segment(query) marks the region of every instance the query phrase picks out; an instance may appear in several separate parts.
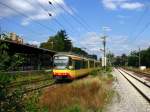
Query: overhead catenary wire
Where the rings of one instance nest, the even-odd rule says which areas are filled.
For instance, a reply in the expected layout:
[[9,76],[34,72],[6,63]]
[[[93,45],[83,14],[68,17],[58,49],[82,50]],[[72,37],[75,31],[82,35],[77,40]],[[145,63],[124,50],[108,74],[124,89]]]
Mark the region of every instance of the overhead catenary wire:
[[[142,21],[144,16],[145,16],[149,8],[148,6],[146,7],[145,8],[142,14],[137,21],[135,25],[137,26],[132,30],[135,30],[130,32],[130,36],[133,36],[134,32],[136,32],[137,28],[138,28],[139,24],[141,24]],[[135,40],[140,33],[139,33],[132,39]],[[141,30],[140,32],[142,33]]]
[[[149,27],[150,23],[150,22],[145,25],[143,29],[138,32],[135,36],[133,36],[134,32],[136,32],[136,31],[138,27],[140,23],[141,25],[141,23],[149,8],[150,7],[146,6],[143,12],[139,18],[138,19],[135,25],[137,25],[132,29],[135,31],[132,31],[129,33],[129,37],[132,37],[130,41],[129,42],[128,40],[129,44],[133,45],[134,42],[135,44],[136,41],[143,32]],[[131,43],[132,43],[132,44],[131,44]]]
[[[72,16],[74,15],[70,14],[71,13],[66,10],[66,9],[55,0],[52,1],[56,2],[59,6],[60,5],[60,7],[62,7],[64,11],[68,13],[69,15],[73,17],[73,19],[77,22],[82,26],[85,27],[83,28],[89,32],[92,32],[89,30],[93,30],[93,28],[86,22],[84,18],[79,15],[76,11],[73,11],[75,10],[71,7],[66,3],[65,2],[66,6],[77,16]],[[95,33],[92,33],[97,37],[99,36]],[[54,6],[50,1],[48,2]]]
[[142,33],[144,33],[145,30],[150,26],[150,22],[148,23],[147,23],[141,31],[135,36],[134,41],[135,41],[139,38]]
[[[54,5],[51,1],[55,2],[61,9],[65,12],[75,21],[77,22],[75,23],[77,23],[82,27],[83,27],[85,31],[91,32],[89,28],[85,26],[83,22],[79,21],[78,18],[77,19],[78,15],[74,16],[67,10],[59,3],[55,0],[50,0],[49,3],[49,4]],[[98,35],[94,33],[95,36],[99,36]],[[73,10],[73,9],[72,8],[72,10]],[[76,16],[77,16],[77,17],[76,17]]]
[[56,31],[50,27],[47,26],[36,21],[35,21],[27,15],[22,12],[19,11],[14,8],[11,7],[4,3],[0,2],[0,5],[4,6],[8,8],[21,15],[24,17],[29,18],[34,22],[44,28],[48,30],[49,32],[50,30],[54,32]]
[[71,17],[72,17],[73,21],[74,20],[87,31],[88,31],[90,30],[86,28],[83,23],[76,18],[76,17],[71,14],[69,14],[71,13],[67,10],[60,4],[55,0],[51,0],[56,3],[57,3],[58,6]]
[[[66,19],[64,15],[61,15],[62,19],[66,22],[68,26],[72,29],[74,28],[72,24]],[[57,9],[49,0],[48,2],[53,8],[53,9],[57,10]]]
[[85,27],[89,29],[89,28],[92,29],[92,27],[86,22],[84,18],[79,15],[76,11],[73,11],[75,10],[66,3],[66,6],[75,14]]
[[58,25],[64,29],[65,29],[63,25],[55,18],[53,16],[42,4],[38,1],[37,1],[39,6],[47,13],[49,17],[51,17]]
[[13,21],[5,17],[0,16],[2,20],[3,19],[5,21],[11,22],[13,24],[19,27],[20,27],[25,30],[33,34],[38,35],[40,35],[43,34],[38,31],[36,31],[28,27],[24,28],[18,23],[15,21]]
[[[66,3],[66,6],[77,16],[75,17],[79,17],[77,19],[81,21],[81,22],[84,26],[87,30],[88,28],[88,32],[92,32],[89,30],[93,30],[93,28],[86,22],[84,18],[79,15],[76,11],[73,11],[75,10]],[[93,34],[97,37],[99,36],[95,33]]]

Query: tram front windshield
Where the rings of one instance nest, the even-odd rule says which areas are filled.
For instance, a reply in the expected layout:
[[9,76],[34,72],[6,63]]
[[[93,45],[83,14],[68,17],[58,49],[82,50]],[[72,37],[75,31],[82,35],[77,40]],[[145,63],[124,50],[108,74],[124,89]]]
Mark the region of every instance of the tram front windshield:
[[66,69],[68,66],[69,61],[69,57],[63,56],[55,56],[54,59],[54,65],[55,69]]

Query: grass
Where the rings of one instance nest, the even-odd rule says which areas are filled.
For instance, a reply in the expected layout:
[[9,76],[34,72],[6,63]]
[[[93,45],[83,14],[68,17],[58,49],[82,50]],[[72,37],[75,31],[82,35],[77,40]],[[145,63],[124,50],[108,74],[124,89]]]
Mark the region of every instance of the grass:
[[40,71],[38,72],[30,72],[23,75],[20,73],[19,72],[16,76],[16,79],[14,80],[15,82],[22,81],[28,81],[33,80],[46,78],[51,77],[53,76],[51,74],[50,76],[51,72]]
[[36,91],[29,94],[25,95],[24,99],[25,107],[25,111],[28,112],[103,112],[108,103],[110,102],[114,93],[114,92],[111,87],[113,81],[113,77],[111,74],[111,70],[109,70],[105,71],[104,69],[100,69],[97,71],[93,71],[88,77],[78,80],[76,80],[70,83],[62,84],[58,84],[58,85],[47,88],[41,91]]
[[48,110],[48,112],[102,112],[107,103],[110,102],[111,99],[113,95],[113,90],[111,89],[111,85],[113,81],[113,79],[112,75],[108,72],[106,72],[108,76],[104,76],[100,74],[102,72],[98,71],[100,72],[93,71],[95,72],[91,74],[93,75],[81,80],[75,81],[70,84],[65,84],[61,85],[61,84],[57,86],[52,88],[46,89],[40,97],[39,100],[39,104],[40,108],[47,108]]
[[[51,72],[39,71],[37,72],[29,72],[25,74],[26,73],[21,73],[19,72],[15,74],[4,73],[9,77],[11,78],[9,79],[11,79],[9,83],[17,83],[15,82],[20,83],[23,81],[25,81],[29,82],[35,80],[39,80],[43,79],[52,78]],[[2,81],[4,77],[5,79],[5,74],[4,76],[1,72],[0,74],[0,78]]]
[[[29,87],[35,88],[37,85],[38,83],[38,86],[46,84],[51,83],[52,80],[43,81],[41,82],[32,84],[28,83],[28,85],[22,86],[24,85],[20,85],[14,88],[13,87],[8,89],[8,85],[10,85],[14,82],[19,82],[16,84],[21,84],[21,81],[25,81],[29,82],[33,80],[33,79],[50,78],[51,76],[49,72],[33,72],[25,75],[17,74],[16,75],[0,72],[0,93],[1,111],[3,112],[7,111],[12,112],[23,112],[23,111],[25,107],[26,112],[38,112],[35,110],[39,110],[37,105],[36,104],[38,101],[39,96],[34,93],[31,94],[33,95],[27,95],[22,94],[22,91],[24,91]],[[46,108],[42,108],[40,112],[46,112]],[[25,97],[26,96],[29,98],[27,100]]]

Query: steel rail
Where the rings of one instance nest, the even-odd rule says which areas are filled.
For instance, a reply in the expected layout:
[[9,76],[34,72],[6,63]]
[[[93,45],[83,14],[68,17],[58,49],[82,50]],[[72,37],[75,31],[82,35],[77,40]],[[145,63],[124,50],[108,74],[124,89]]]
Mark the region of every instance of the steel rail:
[[24,94],[38,90],[51,86],[56,84],[55,80],[54,82],[51,82],[53,83],[43,85],[32,89],[28,89],[22,92],[22,94]]
[[11,83],[5,87],[8,89],[13,87],[17,87],[22,85],[26,85],[30,84],[37,83],[49,80],[52,80],[52,78],[45,78],[41,79],[40,78],[36,79],[30,81],[28,80],[24,81],[20,81]]
[[140,72],[141,71],[132,70],[127,68],[123,68],[123,69],[133,72],[137,74],[140,74],[148,78],[150,78],[150,73]]
[[[150,103],[150,98],[145,93],[142,92],[142,90],[141,90],[137,87],[137,85],[135,85],[131,80],[128,79],[122,72],[123,72],[131,77],[132,76],[123,71],[123,70],[117,69],[119,71],[119,73],[123,75],[123,76],[144,98],[146,101],[148,101],[148,103]],[[139,82],[143,84],[147,87],[146,84],[141,82],[134,77],[131,78],[133,78]],[[122,71],[122,72],[121,72]]]
[[[135,79],[142,83],[146,86],[150,88],[150,85],[149,85],[145,82],[137,78],[126,71],[122,69],[122,71],[129,75]],[[138,76],[137,75],[137,77],[138,77]]]

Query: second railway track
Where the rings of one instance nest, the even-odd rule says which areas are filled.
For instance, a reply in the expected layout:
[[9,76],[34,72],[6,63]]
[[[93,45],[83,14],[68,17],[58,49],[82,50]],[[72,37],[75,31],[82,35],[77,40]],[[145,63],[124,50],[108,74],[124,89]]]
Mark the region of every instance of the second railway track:
[[30,80],[31,81],[28,80],[24,81],[20,81],[11,83],[8,85],[5,87],[9,89],[10,88],[14,88],[20,86],[32,84],[38,83],[49,80],[52,80],[52,78],[46,78],[42,79],[38,79]]
[[56,82],[54,81],[48,84],[43,85],[35,87],[36,88],[30,88],[22,92],[24,94],[38,90],[48,87],[49,87],[56,84]]
[[144,98],[148,101],[149,104],[150,102],[150,87],[136,78],[132,76],[132,75],[127,72],[125,72],[125,71],[121,69],[117,69],[129,82]]
[[51,86],[56,84],[56,81],[54,79],[50,78],[47,78],[43,79],[38,80],[40,79],[37,80],[25,81],[15,82],[17,83],[12,83],[8,85],[7,85],[5,89],[9,90],[10,93],[16,90],[18,90],[23,94],[24,94],[38,90],[42,89],[43,88]]

